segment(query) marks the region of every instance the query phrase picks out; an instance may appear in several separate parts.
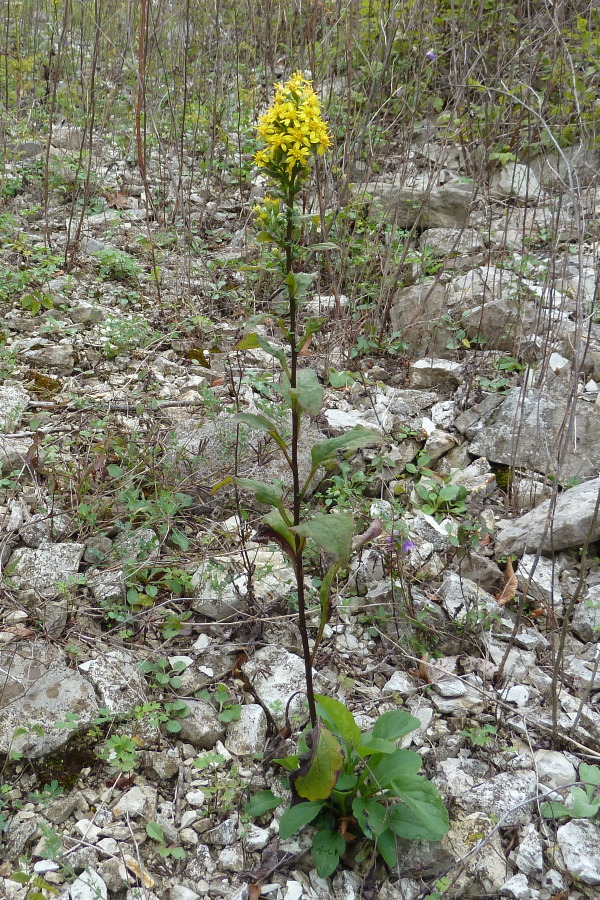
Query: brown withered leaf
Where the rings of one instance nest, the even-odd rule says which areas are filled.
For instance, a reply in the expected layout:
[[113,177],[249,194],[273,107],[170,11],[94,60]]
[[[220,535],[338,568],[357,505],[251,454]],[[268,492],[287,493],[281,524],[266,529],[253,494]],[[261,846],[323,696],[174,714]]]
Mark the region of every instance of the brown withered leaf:
[[419,663],[418,669],[410,669],[409,674],[414,678],[427,684],[431,684],[432,680],[427,663],[429,658],[428,653],[424,653]]
[[260,883],[252,883],[248,885],[248,900],[259,900],[261,893],[261,887]]
[[107,192],[104,195],[109,208],[121,209],[126,209],[128,204],[128,195],[121,191],[113,192]]
[[2,629],[2,633],[13,635],[11,639],[16,641],[29,639],[30,638],[35,638],[37,634],[35,630],[22,625],[14,625],[12,626],[8,626]]
[[514,598],[517,592],[519,582],[513,568],[511,559],[508,558],[505,571],[505,582],[503,590],[495,597],[499,605],[504,605]]

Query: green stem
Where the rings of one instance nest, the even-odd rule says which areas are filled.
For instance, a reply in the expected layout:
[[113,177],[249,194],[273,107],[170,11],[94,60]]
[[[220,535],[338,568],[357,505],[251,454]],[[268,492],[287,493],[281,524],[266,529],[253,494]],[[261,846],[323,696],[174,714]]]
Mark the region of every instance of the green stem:
[[[306,623],[306,607],[303,562],[303,542],[297,541],[298,549],[295,554],[295,565],[298,600],[298,625],[302,642],[309,711],[312,727],[315,727],[317,721],[312,674],[312,660]],[[291,406],[292,420],[291,463],[293,484],[293,519],[295,527],[300,524],[302,494],[300,489],[298,452],[300,429],[301,410],[295,398],[292,398]],[[291,359],[290,385],[293,391],[297,384],[298,355],[297,326],[297,301],[295,289],[289,287],[290,313],[290,331]],[[293,252],[292,248],[294,203],[296,192],[291,183],[286,204],[286,235],[285,240],[286,276],[293,272]]]

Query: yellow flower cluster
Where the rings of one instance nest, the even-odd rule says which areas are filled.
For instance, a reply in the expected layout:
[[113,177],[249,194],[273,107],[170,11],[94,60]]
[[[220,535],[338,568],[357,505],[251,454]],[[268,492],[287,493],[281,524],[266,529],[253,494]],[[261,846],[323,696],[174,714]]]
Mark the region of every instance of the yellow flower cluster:
[[307,168],[310,155],[314,153],[322,155],[330,144],[331,140],[327,127],[321,116],[319,100],[310,82],[300,73],[295,73],[286,83],[275,85],[275,95],[273,104],[265,114],[260,117],[257,128],[259,136],[265,141],[266,147],[256,153],[255,160],[257,166],[273,170],[273,174],[287,172],[291,177],[299,174],[301,170]]

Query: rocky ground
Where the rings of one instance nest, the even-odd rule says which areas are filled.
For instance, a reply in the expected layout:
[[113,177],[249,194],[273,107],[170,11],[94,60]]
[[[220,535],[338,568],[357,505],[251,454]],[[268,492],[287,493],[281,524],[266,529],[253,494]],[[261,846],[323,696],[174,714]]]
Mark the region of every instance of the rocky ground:
[[[260,512],[211,487],[229,473],[287,478],[272,445],[254,432],[236,432],[233,413],[276,409],[271,361],[261,350],[234,351],[253,303],[263,312],[268,291],[248,296],[243,265],[259,260],[248,215],[264,184],[190,186],[188,216],[204,227],[205,245],[196,257],[183,253],[156,209],[148,211],[136,169],[100,144],[94,150],[103,208],[80,216],[64,189],[51,192],[47,217],[40,208],[39,182],[27,178],[2,208],[0,391],[0,754],[0,895],[15,900],[55,887],[60,898],[145,900],[350,898],[501,897],[530,900],[600,896],[600,828],[595,786],[588,786],[588,810],[556,821],[539,811],[549,797],[572,807],[579,767],[600,762],[600,567],[598,553],[600,326],[595,320],[597,250],[596,158],[582,148],[528,166],[508,164],[483,185],[468,178],[460,151],[436,140],[434,127],[417,132],[408,163],[354,189],[354,197],[367,221],[388,221],[411,232],[412,252],[403,259],[389,304],[391,327],[407,343],[407,351],[353,355],[345,336],[359,320],[352,297],[315,292],[310,308],[328,319],[307,360],[326,384],[324,409],[302,435],[305,447],[362,423],[381,432],[382,446],[361,451],[315,486],[315,503],[355,510],[358,532],[379,517],[383,534],[357,552],[336,590],[336,607],[315,665],[318,689],[349,704],[364,728],[382,711],[402,705],[422,722],[402,743],[417,750],[451,811],[451,831],[440,844],[405,844],[397,871],[387,872],[372,856],[349,863],[328,883],[314,875],[306,836],[279,842],[276,813],[253,823],[242,810],[252,793],[280,783],[265,758],[278,753],[288,700],[303,684],[303,667],[295,624],[292,571],[280,551],[251,542]],[[66,174],[78,132],[56,128],[50,160]],[[21,145],[14,173],[44,157],[43,146]],[[289,710],[296,729],[307,715],[299,696]],[[79,227],[79,243],[67,272],[63,253]]]

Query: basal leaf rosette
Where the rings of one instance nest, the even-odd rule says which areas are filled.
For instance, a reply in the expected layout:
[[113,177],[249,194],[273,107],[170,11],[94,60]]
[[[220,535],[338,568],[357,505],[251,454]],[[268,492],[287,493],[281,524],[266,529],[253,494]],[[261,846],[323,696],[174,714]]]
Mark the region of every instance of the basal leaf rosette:
[[295,73],[285,84],[276,84],[273,104],[259,119],[257,130],[266,146],[255,154],[255,164],[276,180],[296,185],[307,173],[312,155],[322,155],[332,142],[321,113],[320,104],[311,82],[300,73]]

